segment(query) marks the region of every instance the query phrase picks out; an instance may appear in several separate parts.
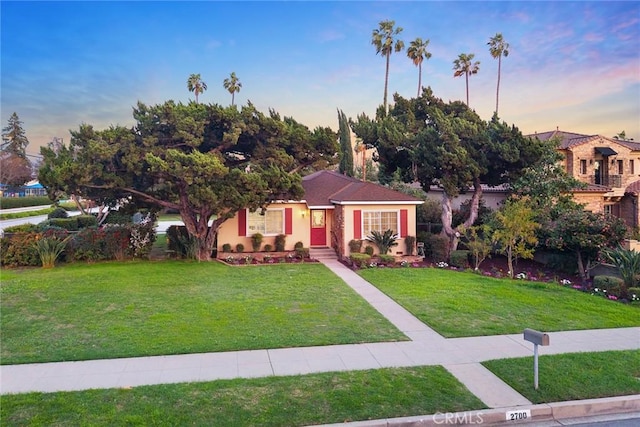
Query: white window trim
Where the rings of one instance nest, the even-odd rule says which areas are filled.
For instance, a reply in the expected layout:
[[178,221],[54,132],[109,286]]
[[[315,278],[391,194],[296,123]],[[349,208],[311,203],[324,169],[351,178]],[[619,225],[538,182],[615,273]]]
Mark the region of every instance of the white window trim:
[[[286,226],[286,216],[284,208],[271,208],[264,211],[273,212],[277,211],[281,212],[282,218],[282,225],[283,229],[279,232],[275,233],[260,233],[264,236],[276,236],[280,234],[284,234]],[[251,215],[260,215],[259,211],[251,212],[247,209],[247,218],[245,226],[246,230],[245,231],[245,236],[250,236],[256,233],[249,230],[249,223]],[[266,212],[264,218],[266,219]],[[266,229],[266,223],[265,226]]]
[[[386,213],[390,212],[392,213],[396,213],[396,223],[398,229],[394,231],[399,237],[401,232],[400,227],[401,227],[400,214],[400,210],[394,209],[377,209],[375,210],[362,210],[361,218],[360,223],[360,231],[361,231],[360,235],[363,236],[363,239],[366,239],[367,235],[365,233],[364,227],[365,217],[365,213],[375,213],[379,212],[382,213]],[[381,233],[387,230],[379,230]]]

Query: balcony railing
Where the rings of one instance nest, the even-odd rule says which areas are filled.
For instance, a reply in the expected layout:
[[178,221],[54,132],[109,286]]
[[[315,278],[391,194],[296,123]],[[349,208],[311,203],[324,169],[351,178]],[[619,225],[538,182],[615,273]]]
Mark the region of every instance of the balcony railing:
[[591,184],[596,184],[605,186],[613,188],[622,188],[622,175],[609,175],[607,176],[593,176],[589,179]]

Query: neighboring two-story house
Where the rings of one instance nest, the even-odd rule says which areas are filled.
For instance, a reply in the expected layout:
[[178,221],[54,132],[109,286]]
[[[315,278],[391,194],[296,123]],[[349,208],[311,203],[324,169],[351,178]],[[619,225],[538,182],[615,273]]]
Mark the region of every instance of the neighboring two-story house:
[[558,139],[559,143],[558,150],[564,155],[564,165],[567,173],[578,180],[587,184],[587,188],[574,191],[574,200],[585,205],[585,210],[608,213],[621,218],[631,227],[637,227],[640,223],[638,201],[640,193],[640,143],[628,140],[622,140],[596,135],[587,135],[556,130],[528,135],[543,140]]

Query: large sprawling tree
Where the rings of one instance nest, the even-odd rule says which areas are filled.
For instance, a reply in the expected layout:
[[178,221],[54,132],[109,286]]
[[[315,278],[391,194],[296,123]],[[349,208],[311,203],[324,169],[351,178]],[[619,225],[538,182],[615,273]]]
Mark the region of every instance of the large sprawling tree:
[[[482,184],[497,185],[510,182],[520,175],[525,167],[533,163],[540,153],[540,142],[523,136],[517,128],[500,121],[496,116],[489,122],[484,121],[463,103],[458,101],[446,103],[433,95],[431,88],[426,88],[421,97],[408,100],[396,95],[395,103],[388,116],[372,120],[362,114],[352,125],[355,134],[366,143],[377,149],[377,159],[380,163],[380,173],[388,177],[398,173],[405,182],[419,182],[424,190],[428,192],[433,184],[443,188],[442,211],[443,230],[449,238],[454,249],[457,245],[461,227],[469,227],[475,222],[482,193]],[[470,217],[459,227],[452,227],[452,200],[461,193],[472,191]]]
[[95,130],[88,124],[73,132],[69,146],[56,151],[47,146],[41,150],[44,160],[39,174],[41,182],[51,193],[64,192],[104,201],[114,201],[126,197],[133,202],[178,210],[190,235],[198,244],[198,260],[209,259],[220,226],[242,208],[258,209],[276,200],[299,199],[302,195],[300,172],[323,168],[337,160],[337,137],[329,128],[309,129],[291,118],[281,118],[274,110],[265,115],[249,104],[241,109],[192,102],[186,105],[169,102],[151,107],[139,102],[133,113],[136,123],[133,128],[115,127],[104,130]]

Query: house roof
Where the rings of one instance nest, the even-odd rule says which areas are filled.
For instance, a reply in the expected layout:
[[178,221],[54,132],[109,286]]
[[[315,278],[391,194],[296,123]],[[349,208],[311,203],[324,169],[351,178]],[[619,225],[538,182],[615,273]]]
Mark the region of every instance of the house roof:
[[528,135],[530,137],[536,137],[542,141],[551,140],[549,139],[557,138],[560,140],[559,149],[569,149],[582,144],[598,140],[602,140],[605,142],[622,145],[632,150],[640,150],[640,143],[632,141],[610,138],[600,135],[588,135],[570,132],[556,130],[554,131],[550,131]]
[[309,207],[328,207],[339,204],[423,204],[422,200],[374,183],[360,181],[354,178],[331,171],[322,170],[303,177],[302,184],[305,191],[305,199]]

